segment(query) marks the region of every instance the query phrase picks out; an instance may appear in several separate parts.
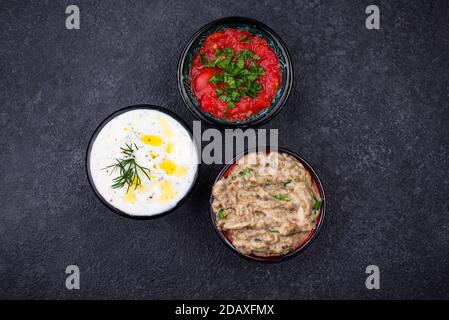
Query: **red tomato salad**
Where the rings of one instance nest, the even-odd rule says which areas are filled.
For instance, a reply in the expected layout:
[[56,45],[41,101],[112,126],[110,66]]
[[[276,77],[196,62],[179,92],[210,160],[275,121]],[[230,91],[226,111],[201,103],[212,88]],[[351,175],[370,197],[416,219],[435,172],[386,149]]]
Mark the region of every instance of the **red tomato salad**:
[[192,90],[202,110],[217,118],[232,122],[245,120],[271,106],[272,102],[281,84],[281,72],[278,57],[269,45],[266,40],[261,37],[252,35],[249,31],[229,28],[218,32],[213,33],[206,37],[199,51],[193,59],[190,74],[192,81]]

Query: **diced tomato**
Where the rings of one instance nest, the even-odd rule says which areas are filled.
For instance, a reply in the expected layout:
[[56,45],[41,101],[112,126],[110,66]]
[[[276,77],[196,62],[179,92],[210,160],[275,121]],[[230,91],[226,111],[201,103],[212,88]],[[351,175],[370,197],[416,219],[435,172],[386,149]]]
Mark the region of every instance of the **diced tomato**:
[[263,84],[265,92],[266,93],[268,97],[270,97],[274,98],[280,85],[280,77],[279,73],[268,70],[264,78],[264,82]]
[[265,92],[261,92],[257,97],[252,100],[252,108],[254,111],[258,111],[263,110],[266,106],[271,104],[271,101]]
[[194,77],[193,82],[193,89],[198,99],[201,99],[203,95],[207,94],[208,95],[212,95],[210,94],[215,93],[214,85],[213,84],[209,82],[209,79],[216,73],[214,72],[221,73],[221,69],[209,68],[202,68],[204,69],[197,73],[196,77]]

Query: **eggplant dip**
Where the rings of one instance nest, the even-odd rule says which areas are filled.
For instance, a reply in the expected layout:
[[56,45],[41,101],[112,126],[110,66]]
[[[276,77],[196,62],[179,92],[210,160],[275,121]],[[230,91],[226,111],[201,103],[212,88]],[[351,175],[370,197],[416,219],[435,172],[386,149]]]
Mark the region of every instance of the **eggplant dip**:
[[216,225],[228,238],[239,252],[246,255],[267,256],[276,256],[283,255],[295,250],[304,242],[315,227],[321,204],[319,193],[309,172],[297,159],[285,153],[271,152],[267,154],[254,152],[246,155],[239,160],[228,175],[220,179],[213,187],[212,193],[213,197],[212,209],[216,215]]

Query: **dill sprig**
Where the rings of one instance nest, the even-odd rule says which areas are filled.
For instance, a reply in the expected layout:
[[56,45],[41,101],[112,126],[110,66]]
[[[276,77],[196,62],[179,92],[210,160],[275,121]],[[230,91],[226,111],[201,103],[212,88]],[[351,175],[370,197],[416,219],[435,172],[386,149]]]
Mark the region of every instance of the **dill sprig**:
[[150,181],[151,179],[147,173],[151,170],[138,164],[135,158],[135,153],[138,149],[137,144],[130,144],[126,143],[125,147],[121,147],[121,153],[125,156],[120,159],[116,159],[116,163],[113,164],[104,168],[104,170],[112,168],[111,174],[118,170],[119,175],[113,179],[113,183],[111,187],[114,189],[118,189],[127,186],[127,190],[129,190],[133,184],[136,190],[142,183],[140,173],[141,171]]

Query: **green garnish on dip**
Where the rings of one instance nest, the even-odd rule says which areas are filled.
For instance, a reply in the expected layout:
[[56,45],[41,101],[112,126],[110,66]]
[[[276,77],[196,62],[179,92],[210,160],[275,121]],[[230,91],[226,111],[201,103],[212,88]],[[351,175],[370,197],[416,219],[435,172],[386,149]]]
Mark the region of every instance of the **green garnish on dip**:
[[138,149],[137,144],[130,144],[126,143],[125,146],[120,148],[122,153],[124,157],[120,159],[116,159],[116,163],[111,165],[104,168],[104,170],[112,168],[111,174],[118,170],[119,176],[113,179],[113,183],[111,187],[114,189],[118,189],[127,186],[128,191],[134,184],[134,190],[142,184],[140,173],[142,173],[150,180],[148,173],[150,169],[139,165],[136,161],[135,157],[135,153]]
[[200,59],[202,64],[207,64],[208,62],[207,58],[205,54],[201,53],[200,55]]
[[253,172],[253,169],[249,167],[245,168],[238,173],[242,176],[246,176]]
[[250,39],[245,35],[244,35],[242,36],[241,36],[239,40],[243,42],[250,43]]
[[222,208],[220,208],[217,214],[217,218],[220,220],[225,218],[224,209]]
[[321,206],[321,202],[318,198],[317,199],[315,195],[313,195],[313,202],[312,207],[313,205],[313,210],[316,212],[318,212]]
[[[200,59],[204,66],[212,68],[220,68],[222,72],[216,72],[208,81],[218,86],[215,89],[219,99],[227,103],[227,108],[234,108],[237,102],[239,102],[242,98],[247,97],[255,98],[262,89],[262,85],[257,80],[260,76],[264,74],[265,70],[255,62],[261,58],[248,49],[240,50],[235,53],[232,48],[225,48],[215,52],[215,58],[209,61],[205,55],[201,55]],[[246,36],[242,36],[241,41],[246,41],[245,38],[249,41]]]
[[267,231],[274,233],[280,233],[278,230],[270,228],[268,228]]
[[290,183],[294,181],[290,179],[285,181],[282,183],[282,184],[285,189],[289,183],[290,185]]
[[280,201],[288,201],[290,200],[288,196],[289,195],[285,195],[279,194],[281,195],[272,195],[273,198]]

